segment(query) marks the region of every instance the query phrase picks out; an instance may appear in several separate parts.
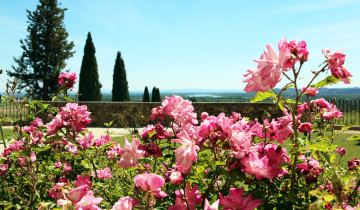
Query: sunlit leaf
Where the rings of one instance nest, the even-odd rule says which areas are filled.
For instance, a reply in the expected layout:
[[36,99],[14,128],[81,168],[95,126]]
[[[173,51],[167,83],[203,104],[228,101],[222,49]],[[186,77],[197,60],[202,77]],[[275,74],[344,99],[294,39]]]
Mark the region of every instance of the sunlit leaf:
[[262,91],[257,92],[257,94],[252,98],[250,102],[252,103],[262,101],[266,99],[271,97],[275,99],[277,98],[275,94],[275,93],[270,90],[265,91],[267,92],[260,92]]
[[336,84],[338,82],[342,81],[341,79],[337,78],[336,78],[332,75],[329,76],[325,78],[326,79],[320,81],[317,83],[313,85],[311,85],[311,87],[319,89],[318,88],[326,87],[324,86]]
[[360,135],[353,135],[351,136],[346,140],[351,141],[360,140]]

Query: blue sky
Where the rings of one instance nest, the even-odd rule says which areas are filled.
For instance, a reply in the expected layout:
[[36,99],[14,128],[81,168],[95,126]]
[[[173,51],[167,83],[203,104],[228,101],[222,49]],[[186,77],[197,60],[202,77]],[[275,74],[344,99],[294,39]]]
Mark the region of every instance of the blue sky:
[[[331,47],[333,52],[343,48],[347,57],[345,64],[353,76],[351,85],[340,84],[333,87],[358,87],[360,80],[359,66],[360,32],[360,1],[353,0],[309,1],[231,1],[199,0],[195,1],[115,0],[100,1],[96,0],[59,0],[61,7],[69,8],[65,14],[65,25],[69,35],[68,40],[74,41],[76,54],[67,61],[67,68],[79,75],[87,33],[90,31],[96,48],[96,54],[102,90],[111,90],[113,70],[117,51],[121,51],[125,64],[130,90],[143,90],[146,85],[151,89],[154,85],[162,89],[186,89],[190,88],[211,89],[236,89],[243,90],[246,84],[242,83],[246,70],[257,65],[251,60],[259,58],[267,43],[277,48],[277,42],[283,38],[300,41],[305,40],[308,46],[310,60],[303,68],[301,85],[311,78],[311,70],[317,70],[318,65],[325,60],[321,52],[322,48]],[[0,69],[9,70],[14,63],[12,58],[21,56],[20,40],[27,36],[26,9],[34,11],[38,2],[34,0],[0,1]],[[4,91],[7,78],[3,73],[0,77],[0,91]],[[285,76],[277,88],[287,82]]]

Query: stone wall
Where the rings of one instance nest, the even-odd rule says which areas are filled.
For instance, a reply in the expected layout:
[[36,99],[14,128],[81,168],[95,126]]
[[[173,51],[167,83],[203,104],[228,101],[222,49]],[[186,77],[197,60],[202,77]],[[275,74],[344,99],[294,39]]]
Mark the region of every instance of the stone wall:
[[[91,117],[92,121],[89,127],[104,127],[104,123],[107,123],[114,119],[113,114],[117,113],[120,116],[133,116],[136,118],[141,116],[142,120],[138,122],[138,126],[144,126],[150,123],[153,123],[150,118],[150,111],[154,108],[160,106],[161,102],[140,103],[142,102],[79,102],[79,105],[86,105],[91,113]],[[283,115],[280,109],[275,105],[271,103],[209,103],[195,102],[193,105],[199,119],[202,112],[207,112],[211,115],[217,115],[223,111],[228,117],[234,112],[238,112],[243,116],[252,119],[257,118],[262,121],[266,118],[274,118]],[[65,102],[46,102],[52,106],[59,107],[65,106]]]

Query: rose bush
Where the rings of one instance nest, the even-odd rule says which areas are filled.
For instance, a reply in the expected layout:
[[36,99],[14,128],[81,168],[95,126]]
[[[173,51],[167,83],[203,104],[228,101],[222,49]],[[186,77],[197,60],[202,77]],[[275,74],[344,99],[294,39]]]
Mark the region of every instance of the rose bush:
[[[299,91],[298,82],[299,74],[309,55],[305,41],[297,42],[284,39],[278,43],[279,54],[269,45],[257,62],[258,67],[249,69],[244,80],[247,92],[259,91],[251,101],[257,102],[271,96],[284,112],[284,116],[274,119],[265,119],[262,123],[256,119],[251,120],[237,112],[227,117],[223,112],[216,117],[203,112],[199,120],[191,102],[174,95],[163,100],[162,105],[150,111],[152,120],[159,118],[161,122],[145,127],[140,137],[134,137],[129,141],[126,137],[123,145],[113,142],[108,132],[98,139],[86,128],[91,121],[91,114],[84,105],[80,106],[72,101],[68,94],[76,81],[76,75],[64,73],[59,76],[59,84],[63,89],[60,96],[54,98],[69,101],[65,107],[53,108],[39,102],[25,99],[29,112],[30,123],[26,126],[16,125],[12,143],[5,148],[0,157],[0,206],[9,208],[50,209],[56,208],[69,209],[249,209],[272,209],[276,208],[293,209],[354,209],[360,206],[359,190],[360,180],[358,169],[360,161],[356,159],[348,161],[348,168],[341,168],[339,163],[346,150],[332,143],[335,136],[334,125],[334,118],[341,118],[342,114],[334,105],[322,99],[310,100],[321,87],[341,81],[349,83],[351,75],[344,66],[345,56],[341,50],[331,55],[329,49],[323,49],[326,59],[319,71],[315,72],[312,81]],[[295,100],[287,100],[283,94],[289,87],[294,87],[297,95]],[[273,89],[282,79],[284,75],[289,81],[278,93]],[[332,74],[316,84],[311,84],[318,75],[327,73],[328,68]],[[47,113],[52,119],[48,124],[35,116],[41,112]],[[170,124],[164,124],[166,118],[172,119]],[[301,97],[306,97],[306,102],[300,103]],[[289,150],[283,147],[290,144]]]

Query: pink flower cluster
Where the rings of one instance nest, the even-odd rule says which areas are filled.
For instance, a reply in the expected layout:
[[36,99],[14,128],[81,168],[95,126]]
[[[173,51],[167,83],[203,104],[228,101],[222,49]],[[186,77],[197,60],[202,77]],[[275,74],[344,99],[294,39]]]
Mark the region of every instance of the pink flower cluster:
[[73,72],[70,74],[66,73],[68,72],[63,72],[63,73],[59,75],[58,80],[58,84],[66,88],[74,88],[74,85],[77,81],[77,77],[75,72]]
[[328,102],[323,98],[319,99],[318,99],[310,101],[310,105],[306,102],[305,102],[301,105],[298,106],[297,111],[298,114],[301,114],[305,112],[310,112],[321,113],[321,117],[326,120],[331,121],[335,118],[341,118],[343,117],[343,113],[339,110],[337,109],[336,105],[332,104]]
[[5,174],[8,169],[8,164],[1,164],[0,167],[0,174],[1,176]]
[[301,155],[300,157],[299,155],[299,160],[304,160],[304,162],[296,165],[296,168],[300,169],[301,172],[306,175],[306,180],[307,184],[309,184],[317,181],[317,177],[323,172],[323,170],[320,166],[319,162],[311,157],[308,158],[303,155]]
[[142,138],[146,140],[149,139],[153,140],[157,139],[161,140],[162,139],[166,139],[172,136],[172,132],[166,130],[163,125],[162,126],[160,122],[154,125],[150,124],[146,127],[143,129],[141,134]]
[[47,135],[51,135],[56,133],[56,131],[64,127],[71,125],[74,131],[78,132],[86,130],[86,124],[89,124],[91,121],[90,117],[89,119],[90,112],[87,111],[87,106],[85,105],[80,106],[79,107],[77,103],[67,103],[66,106],[61,108],[60,113],[56,115],[54,119],[46,125],[48,129],[47,131]]
[[308,87],[309,88],[303,87],[301,90],[302,93],[303,91],[304,95],[311,96],[315,96],[318,92],[318,90],[317,89]]
[[169,205],[168,210],[187,209],[194,210],[196,205],[203,203],[201,199],[202,195],[199,195],[198,187],[197,185],[195,186],[191,189],[190,183],[187,183],[187,185],[185,191],[185,192],[181,189],[182,190],[175,191],[176,196],[175,205],[170,206]]
[[282,47],[290,49],[291,55],[295,58],[295,62],[302,61],[307,61],[309,53],[307,49],[307,45],[305,41],[300,41],[299,43],[295,40],[288,42],[287,39],[283,39],[278,43],[279,49]]
[[[276,84],[280,82],[283,76],[283,71],[288,71],[293,67],[294,63],[291,56],[291,50],[294,50],[294,47],[288,43],[286,39],[282,39],[278,44],[279,54],[277,54],[271,45],[267,45],[267,50],[265,50],[258,60],[253,60],[259,65],[255,68],[251,68],[247,70],[248,74],[244,75],[245,78],[243,82],[248,83],[244,90],[249,93],[254,91],[258,91],[265,92],[271,88],[275,88]],[[306,50],[306,42],[301,42],[302,47],[299,51],[303,57],[305,54],[304,49]]]
[[173,95],[171,96],[173,97],[166,97],[166,99],[162,101],[162,106],[155,108],[151,110],[151,119],[153,120],[158,117],[162,120],[164,120],[166,116],[169,116],[176,121],[174,122],[181,125],[189,123],[194,125],[198,123],[197,119],[197,115],[194,111],[194,107],[192,106],[190,101],[184,100],[179,96]]
[[280,167],[284,163],[290,163],[290,159],[287,155],[286,149],[283,149],[274,144],[269,144],[264,147],[264,143],[255,145],[256,150],[258,151],[249,153],[246,157],[242,158],[240,162],[244,167],[242,171],[250,175],[254,175],[258,181],[264,178],[272,179],[276,177],[280,177],[289,173],[286,169]]
[[330,48],[326,48],[322,50],[322,51],[324,55],[327,59],[328,66],[331,71],[332,75],[336,78],[340,78],[345,84],[350,84],[350,81],[348,77],[353,77],[344,65],[345,60],[346,56],[344,53],[344,50],[340,50],[332,54],[329,53],[331,53],[331,49]]
[[154,174],[140,174],[136,176],[135,175],[134,181],[135,185],[140,189],[145,192],[149,192],[148,191],[152,192],[152,195],[158,198],[166,197],[168,195],[162,191],[161,192],[161,188],[165,183],[165,182],[164,178],[158,175]]
[[[96,173],[99,179],[101,179],[101,180],[105,178],[111,178],[112,176],[110,172],[110,170],[108,167],[102,170],[96,170]],[[94,171],[91,175],[92,177],[96,177],[95,173]]]
[[118,162],[119,165],[124,168],[131,167],[135,167],[138,162],[138,160],[142,158],[143,157],[145,153],[143,150],[139,150],[138,148],[140,144],[140,140],[138,139],[135,140],[134,136],[131,143],[130,144],[125,136],[124,146],[123,150],[121,153],[120,159]]
[[[213,147],[217,150],[227,151],[238,161],[233,165],[228,166],[233,169],[237,168],[242,170],[250,175],[254,175],[259,180],[266,178],[271,179],[282,176],[288,173],[280,164],[290,162],[285,149],[278,148],[275,144],[270,144],[269,140],[266,145],[252,145],[251,138],[258,135],[260,139],[267,138],[272,140],[276,140],[282,144],[292,134],[293,130],[292,117],[290,112],[289,114],[285,108],[284,112],[285,116],[280,118],[278,122],[274,120],[269,124],[266,120],[264,125],[268,128],[264,130],[262,125],[257,122],[249,122],[236,113],[227,118],[223,112],[216,117],[206,114],[202,114],[202,121],[199,126],[195,126],[189,123],[185,124],[177,128],[176,139],[171,140],[181,145],[174,151],[176,154],[176,171],[170,170],[166,174],[167,179],[177,184],[182,182],[181,175],[186,175],[191,172],[193,163],[197,161],[197,152],[204,147]],[[301,114],[295,118],[300,121]],[[179,107],[175,103],[173,107]],[[181,103],[184,100],[177,100]],[[193,110],[193,108],[188,109]]]
[[224,206],[226,210],[227,209],[245,209],[249,210],[254,209],[258,206],[261,205],[261,199],[253,200],[251,200],[252,195],[251,194],[247,197],[243,197],[244,189],[244,188],[239,189],[237,188],[231,188],[230,190],[230,194],[226,197],[220,194],[220,204]]
[[44,135],[42,131],[37,129],[40,128],[42,125],[43,127],[43,121],[39,118],[36,117],[34,121],[33,122],[32,121],[30,126],[25,126],[23,130],[23,132],[25,132],[29,134],[30,136],[31,141],[32,139],[33,144],[40,144],[42,141],[43,135]]

